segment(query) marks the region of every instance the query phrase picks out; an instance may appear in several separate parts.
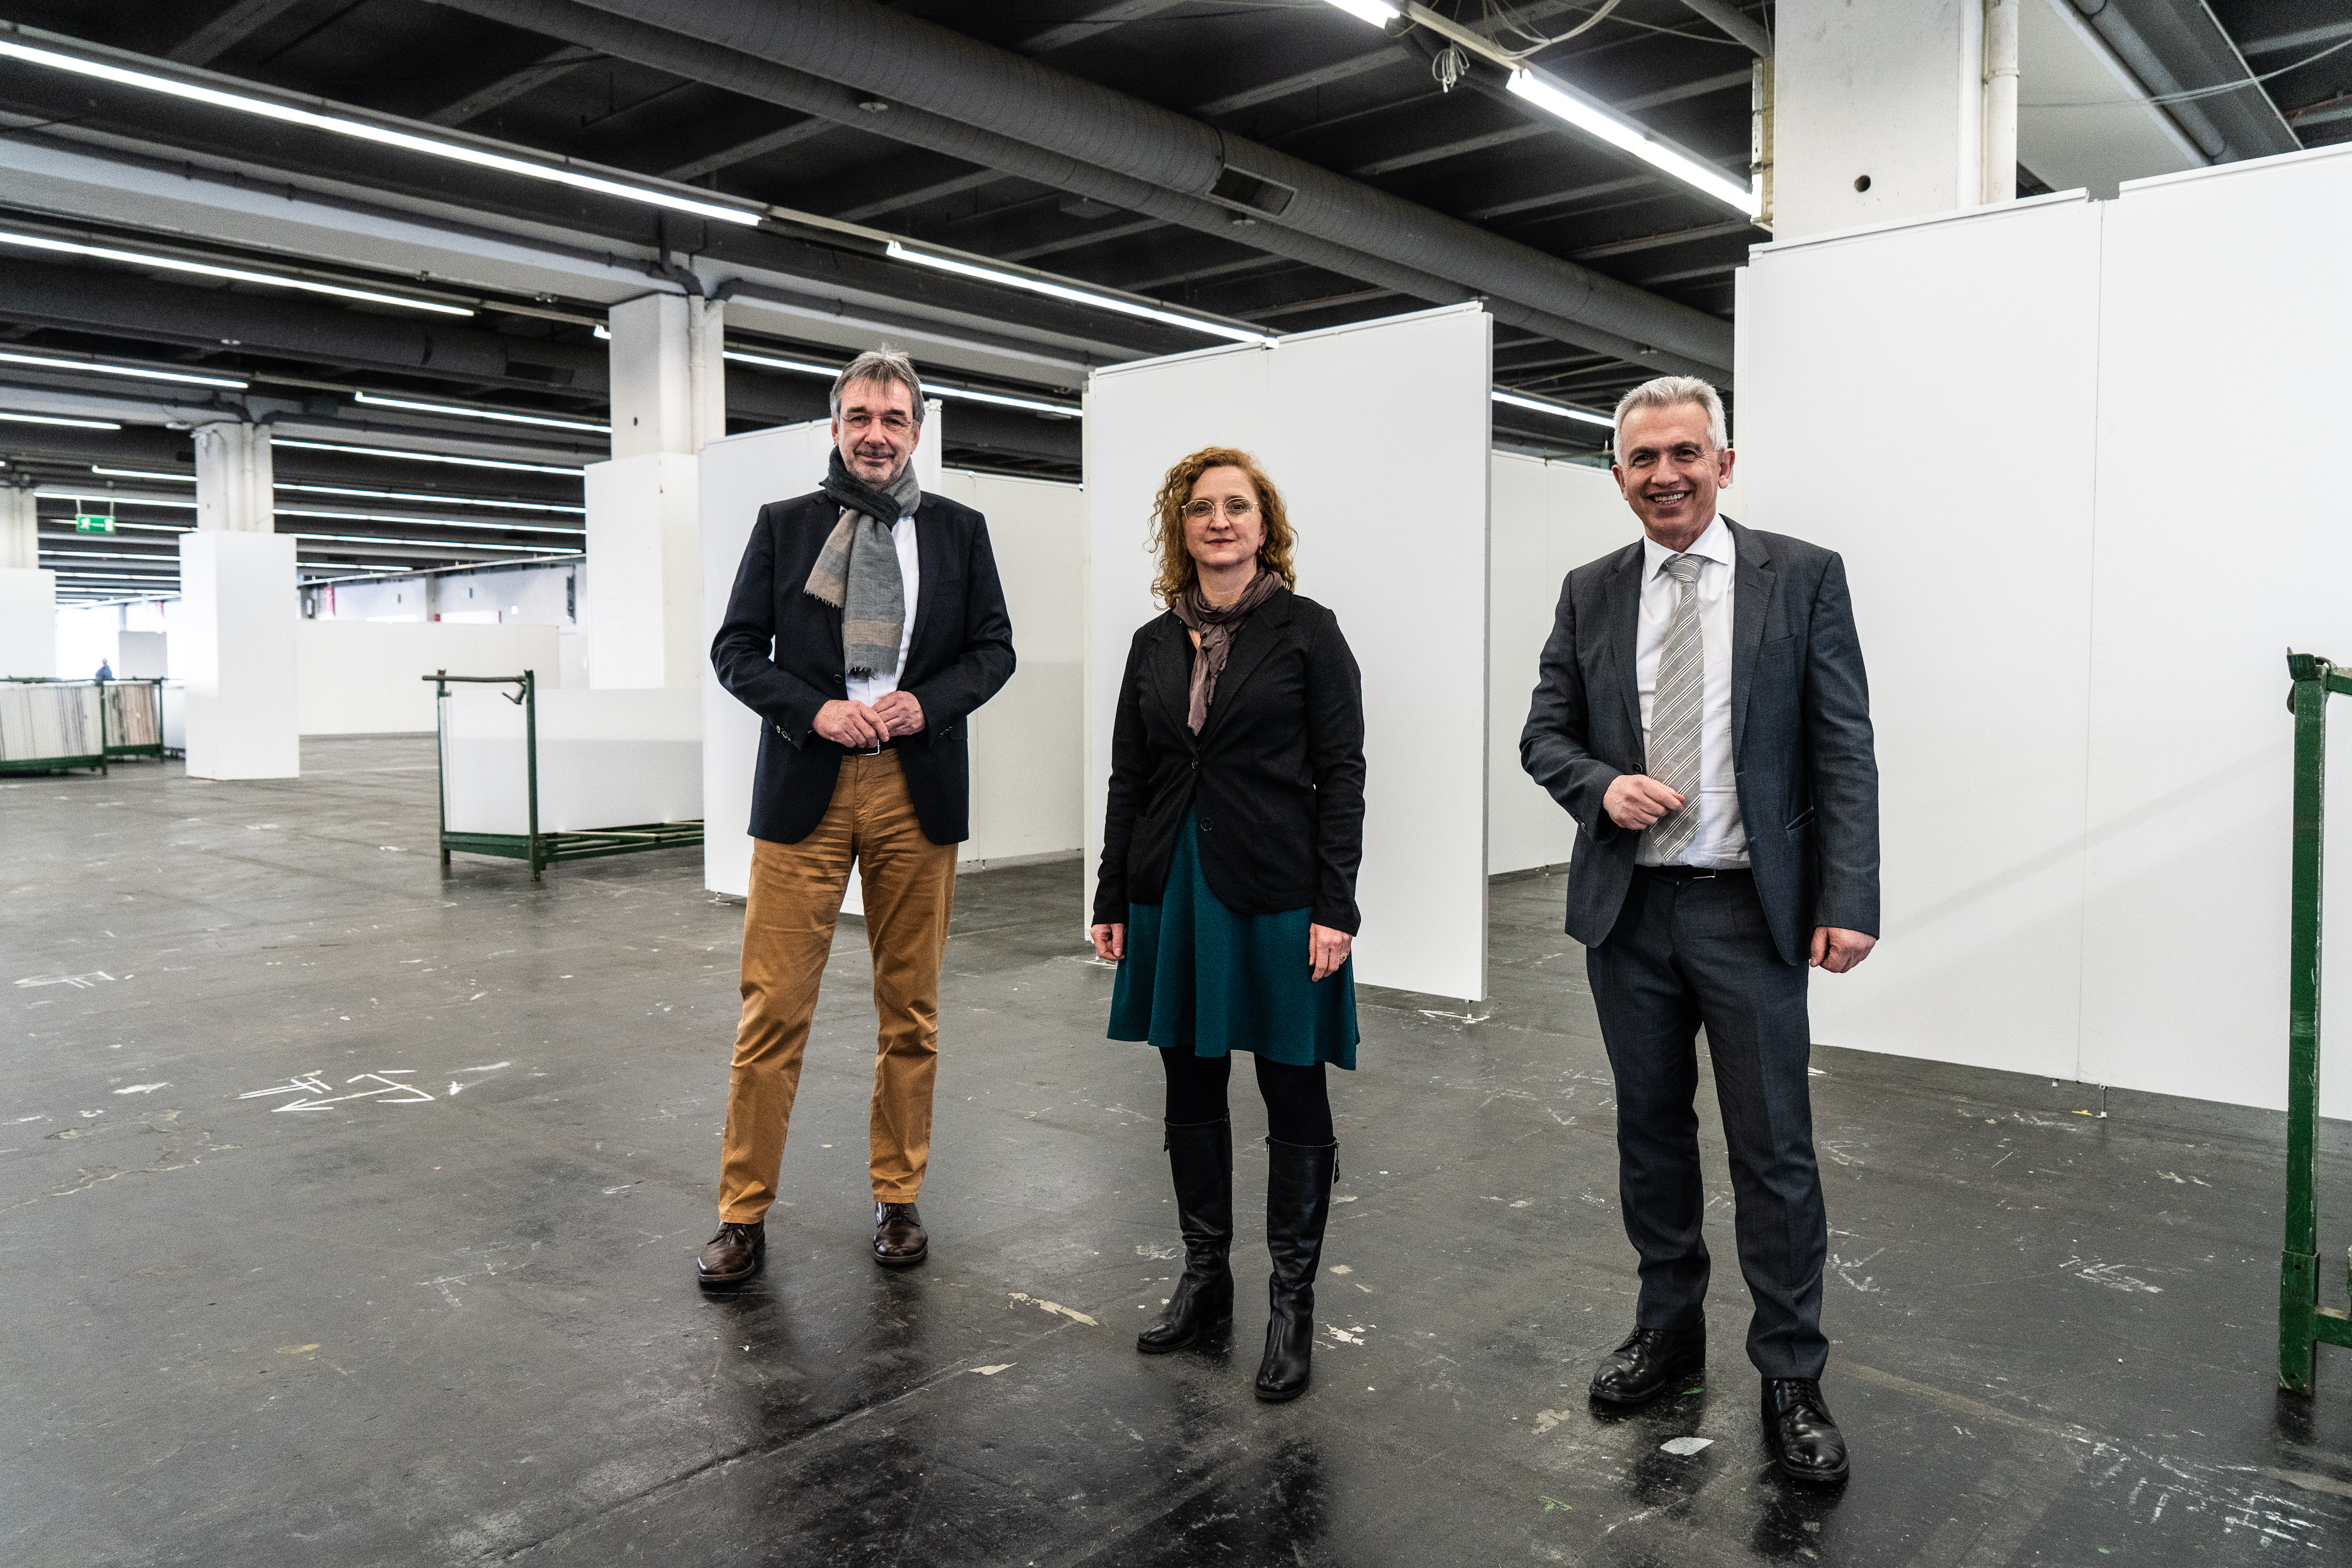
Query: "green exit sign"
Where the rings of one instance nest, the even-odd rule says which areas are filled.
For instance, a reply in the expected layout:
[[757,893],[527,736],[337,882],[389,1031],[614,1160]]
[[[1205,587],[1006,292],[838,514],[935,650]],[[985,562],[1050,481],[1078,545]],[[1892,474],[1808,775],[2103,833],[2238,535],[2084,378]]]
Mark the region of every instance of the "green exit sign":
[[111,535],[115,530],[114,519],[110,516],[83,513],[75,517],[75,528],[78,533]]

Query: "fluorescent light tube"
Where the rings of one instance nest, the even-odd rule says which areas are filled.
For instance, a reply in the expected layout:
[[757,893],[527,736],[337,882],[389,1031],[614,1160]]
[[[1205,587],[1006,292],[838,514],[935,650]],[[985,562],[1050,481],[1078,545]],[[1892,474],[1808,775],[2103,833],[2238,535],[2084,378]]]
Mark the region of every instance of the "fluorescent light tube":
[[501,470],[546,473],[579,477],[583,470],[578,467],[420,452],[358,444],[329,443],[273,434],[273,445],[299,449],[330,451],[368,456]]
[[117,430],[123,428],[121,424],[116,422],[7,412],[0,412],[0,421],[15,423],[87,429]]
[[831,380],[838,375],[840,368],[733,350],[724,350],[723,359],[770,368],[789,371]]
[[0,244],[109,260],[229,280],[257,283],[352,299],[457,316],[471,316],[475,312],[468,308],[221,265],[0,230]]
[[1376,26],[1383,26],[1402,15],[1399,7],[1383,0],[1328,0],[1334,6]]
[[584,515],[584,507],[565,505],[447,496],[432,493],[391,492],[363,488],[278,482],[273,486],[277,491],[417,502],[427,504],[489,507]]
[[245,379],[111,364],[0,350],[0,362],[66,370],[151,381],[182,382],[244,391],[249,384]]
[[309,110],[0,39],[0,55],[83,76],[420,153],[745,225],[758,225],[762,214],[740,208],[625,183],[560,166],[535,162],[458,143],[440,141],[360,120]]
[[355,393],[355,401],[363,405],[394,408],[409,411],[610,434],[610,425],[553,416],[534,415],[499,410],[445,404],[392,397],[362,391]]
[[1507,82],[1509,91],[1593,136],[1653,165],[1669,175],[1753,218],[1760,208],[1753,191],[1716,169],[1669,146],[1602,105],[1553,79],[1524,68],[1512,71]]
[[1091,308],[1150,320],[1240,342],[1263,345],[1272,340],[1269,335],[1187,316],[1118,298],[1065,286],[1040,278],[910,250],[893,239],[886,250],[889,257]]
[[[444,518],[400,515],[374,514],[281,507],[273,508],[273,516],[323,519],[399,524],[484,530],[529,531],[577,537],[584,531],[583,528],[511,523],[498,519]],[[479,548],[489,549],[525,548],[485,544]]]
[[168,498],[115,495],[102,492],[94,494],[63,487],[38,486],[35,492],[37,497],[101,503],[109,505],[131,505],[194,509],[198,504],[194,499]]
[[92,464],[90,471],[94,474],[106,476],[135,478],[192,484],[196,482],[194,475],[117,468]]
[[[1066,417],[1078,417],[1083,411],[1077,406],[971,389],[923,383],[923,391],[929,395],[972,401]],[[727,360],[770,368],[788,371],[831,380],[838,376],[840,368],[728,349],[723,355]]]
[[1613,429],[1613,418],[1584,410],[1544,402],[1496,389],[1490,395],[1495,402],[1558,417],[1597,424]]
[[[532,545],[507,545],[465,541],[441,546],[431,540],[352,535],[297,532],[279,536],[331,544],[413,546],[442,554],[484,551],[547,554],[546,547]],[[378,518],[379,521],[415,521],[422,519]]]

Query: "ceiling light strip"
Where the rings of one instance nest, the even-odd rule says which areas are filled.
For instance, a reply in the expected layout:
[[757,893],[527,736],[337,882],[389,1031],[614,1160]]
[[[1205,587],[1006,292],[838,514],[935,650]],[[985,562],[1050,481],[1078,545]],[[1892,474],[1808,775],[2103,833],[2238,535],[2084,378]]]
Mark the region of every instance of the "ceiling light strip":
[[[966,400],[1020,409],[1059,417],[1081,417],[1082,410],[1079,406],[972,389],[924,382],[921,388],[927,395]],[[809,375],[828,380],[837,377],[841,368],[735,350],[725,350],[722,356],[729,361]]]
[[1561,418],[1596,424],[1614,429],[1614,422],[1612,417],[1595,412],[1547,402],[1496,389],[1490,393],[1493,402]]
[[469,308],[293,277],[152,253],[71,241],[14,231],[0,231],[0,245],[107,260],[234,281],[251,282],[364,302],[382,304],[467,318],[476,313]]
[[0,411],[0,422],[100,430],[120,430],[124,427],[117,422]]
[[607,424],[553,416],[530,414],[502,410],[446,404],[389,396],[362,391],[354,393],[355,401],[363,405],[521,424],[610,434],[611,427]]
[[743,225],[757,225],[763,214],[739,207],[622,183],[558,165],[537,162],[461,143],[417,135],[383,125],[313,110],[0,38],[0,56],[98,79],[406,151]]
[[273,434],[273,445],[297,449],[335,452],[358,455],[510,471],[545,473],[580,478],[583,471],[580,466],[550,465],[356,444],[324,442]]
[[244,391],[250,384],[245,379],[23,353],[0,350],[0,363],[55,369],[151,381],[196,384]]
[[913,250],[892,239],[886,253],[893,259],[1095,308],[1153,321],[1238,342],[1262,346],[1275,340],[1270,335],[1165,309],[1141,302],[1071,287],[1041,277]]
[[1520,67],[1513,70],[1506,82],[1509,91],[1532,105],[1624,152],[1751,219],[1761,210],[1758,193],[1719,170],[1666,142],[1605,105],[1541,72]]

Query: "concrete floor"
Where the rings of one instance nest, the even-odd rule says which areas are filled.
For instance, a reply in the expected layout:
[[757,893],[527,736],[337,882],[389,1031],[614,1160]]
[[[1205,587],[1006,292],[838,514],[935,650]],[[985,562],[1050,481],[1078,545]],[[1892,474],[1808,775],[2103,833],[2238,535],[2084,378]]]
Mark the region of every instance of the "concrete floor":
[[[1230,1351],[1142,1359],[1130,1340],[1165,1295],[1177,1242],[1157,1133],[1159,1071],[1144,1048],[1100,1040],[1112,977],[1083,947],[1075,863],[964,878],[949,962],[927,1267],[891,1274],[869,1263],[864,1126],[871,1030],[861,929],[845,925],[829,976],[761,1281],[730,1299],[698,1292],[689,1260],[710,1229],[740,912],[700,890],[698,856],[679,852],[562,866],[537,887],[513,862],[436,862],[430,746],[382,740],[310,743],[299,782],[210,784],[152,764],[96,777],[0,779],[7,1027],[0,1034],[0,1563],[1835,1563],[1859,1568],[2342,1563],[2352,1557],[2352,1354],[2325,1351],[2315,1402],[2273,1391],[2280,1117],[1824,1049],[1814,1086],[1832,1231],[1828,1396],[1856,1452],[1851,1485],[1820,1493],[1777,1481],[1761,1449],[1725,1195],[1717,1200],[1717,1302],[1708,1386],[1630,1419],[1596,1418],[1580,1393],[1591,1364],[1630,1322],[1633,1270],[1615,1211],[1611,1085],[1555,881],[1495,888],[1494,999],[1480,1006],[1368,991],[1360,1071],[1333,1076],[1343,1159],[1312,1391],[1279,1408],[1250,1396],[1264,1296],[1248,1282]],[[1260,1112],[1242,1101],[1238,1261],[1255,1281]],[[2326,1254],[2342,1258],[2352,1214],[2352,1138],[2327,1128]],[[1690,1458],[1659,1447],[1685,1434],[1714,1440]]]

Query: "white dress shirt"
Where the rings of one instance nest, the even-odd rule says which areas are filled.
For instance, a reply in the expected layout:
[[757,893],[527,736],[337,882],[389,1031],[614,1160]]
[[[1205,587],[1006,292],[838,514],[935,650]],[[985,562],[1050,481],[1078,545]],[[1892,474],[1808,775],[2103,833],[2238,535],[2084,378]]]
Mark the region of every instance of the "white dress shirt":
[[[1695,804],[1699,815],[1696,834],[1675,863],[1711,868],[1745,868],[1749,862],[1734,775],[1730,717],[1736,546],[1727,528],[1718,515],[1685,553],[1703,559],[1692,589],[1697,595],[1704,665],[1701,728],[1701,789]],[[1663,643],[1681,590],[1663,568],[1675,553],[1645,538],[1636,646],[1636,680],[1646,757]],[[1646,833],[1637,852],[1637,864],[1662,863]]]
[[904,516],[893,527],[892,535],[901,573],[905,611],[896,667],[890,672],[864,675],[851,674],[846,678],[847,699],[869,706],[898,688],[906,667],[919,591],[919,567],[915,522],[911,516]]

